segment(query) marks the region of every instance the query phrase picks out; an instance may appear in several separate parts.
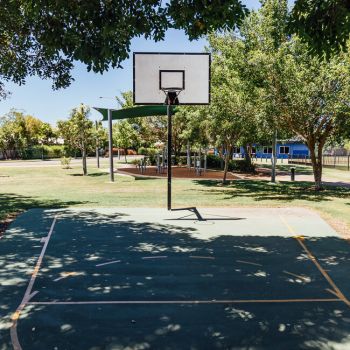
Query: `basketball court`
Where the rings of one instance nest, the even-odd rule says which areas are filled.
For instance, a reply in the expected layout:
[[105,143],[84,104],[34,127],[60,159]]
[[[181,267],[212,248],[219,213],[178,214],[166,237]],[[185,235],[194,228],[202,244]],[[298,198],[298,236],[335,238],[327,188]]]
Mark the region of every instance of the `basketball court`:
[[[210,104],[210,55],[190,53],[134,53],[134,105],[165,105],[168,119],[167,166],[168,210],[157,208],[91,208],[56,210],[32,209],[19,216],[6,232],[0,246],[1,349],[56,349],[135,349],[255,349],[348,349],[350,345],[350,285],[348,279],[350,267],[350,245],[315,213],[303,208],[171,208],[171,134],[173,105]],[[143,106],[135,111],[126,109],[121,112],[96,108],[106,115],[109,127],[110,175],[113,182],[112,121],[113,113],[147,116],[154,112]],[[156,113],[164,114],[164,106]]]
[[189,209],[172,211],[156,208],[141,208],[85,209],[49,210],[34,209],[20,215],[7,231],[1,243],[5,265],[1,274],[2,298],[4,302],[1,333],[6,345],[0,349],[150,349],[346,349],[350,344],[350,286],[348,282],[348,273],[350,266],[350,244],[338,236],[336,232],[315,213],[303,208],[249,209],[226,208]]

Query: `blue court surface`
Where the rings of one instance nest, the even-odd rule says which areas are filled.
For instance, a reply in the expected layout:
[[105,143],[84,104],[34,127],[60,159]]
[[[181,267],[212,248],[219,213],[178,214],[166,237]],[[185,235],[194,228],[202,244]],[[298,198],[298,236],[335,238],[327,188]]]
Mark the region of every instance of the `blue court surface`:
[[0,349],[136,349],[321,349],[350,350],[350,243],[339,236],[332,228],[315,213],[303,208],[249,209],[227,208],[190,208],[170,212],[157,208],[108,208],[52,210],[33,209],[19,216],[0,241],[0,300]]

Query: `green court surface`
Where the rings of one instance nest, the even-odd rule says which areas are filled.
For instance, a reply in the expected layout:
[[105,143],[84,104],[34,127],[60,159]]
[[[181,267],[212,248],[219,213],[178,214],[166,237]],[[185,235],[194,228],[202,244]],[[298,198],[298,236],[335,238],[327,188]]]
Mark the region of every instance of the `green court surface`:
[[350,349],[350,285],[349,281],[350,259],[350,244],[338,236],[336,232],[315,213],[303,208],[247,209],[227,208],[190,209],[168,212],[162,209],[129,209],[125,208],[85,209],[49,210],[33,209],[19,216],[0,241],[0,295],[2,302],[0,308],[0,349],[228,349],[328,349],[341,350]]

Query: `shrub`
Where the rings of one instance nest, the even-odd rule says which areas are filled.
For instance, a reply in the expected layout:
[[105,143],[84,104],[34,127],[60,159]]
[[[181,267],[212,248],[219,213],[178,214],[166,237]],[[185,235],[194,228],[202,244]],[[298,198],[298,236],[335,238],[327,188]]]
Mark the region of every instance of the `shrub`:
[[235,171],[249,173],[254,173],[255,171],[255,164],[251,163],[245,159],[235,159],[229,161],[228,168],[229,171]]
[[148,157],[150,158],[148,158],[151,165],[155,165],[156,163],[156,156],[158,153],[158,149],[153,148],[149,148],[148,151]]
[[187,165],[187,156],[179,156],[181,157],[177,157],[176,160],[176,164],[180,165],[179,166],[183,165]]
[[71,158],[69,157],[62,157],[61,160],[61,164],[63,169],[69,169],[70,167]]
[[24,149],[19,152],[20,158],[25,159],[36,159],[41,158],[41,154],[39,155],[38,149],[35,147],[31,147],[33,148]]
[[[228,168],[229,171],[235,171],[249,173],[254,173],[255,171],[255,165],[251,163],[245,159],[234,159],[229,161]],[[208,156],[207,154],[207,166],[208,168],[219,169],[221,168],[222,160],[219,156],[217,156],[209,154]]]
[[45,145],[44,148],[44,152],[45,158],[59,158],[63,156],[64,156],[65,152],[64,147],[63,145]]
[[207,167],[209,168],[216,169],[220,169],[222,165],[222,159],[218,156],[212,154],[208,154],[207,157]]
[[141,147],[139,148],[137,153],[140,155],[147,155],[147,148],[143,147]]
[[136,166],[140,165],[140,160],[138,159],[132,159],[131,161],[131,165],[132,164]]
[[52,153],[52,158],[57,158],[62,157],[64,151],[62,146],[50,146],[50,149],[49,149]]
[[156,157],[159,152],[158,149],[154,148],[150,148],[140,147],[138,150],[138,154],[141,155],[148,156],[148,161],[150,165],[155,165],[156,163]]

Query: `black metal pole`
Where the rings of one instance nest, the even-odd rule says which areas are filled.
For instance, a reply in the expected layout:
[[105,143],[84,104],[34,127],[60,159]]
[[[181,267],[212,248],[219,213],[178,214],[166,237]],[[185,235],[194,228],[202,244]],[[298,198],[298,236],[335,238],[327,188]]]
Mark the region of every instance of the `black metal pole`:
[[167,110],[168,123],[167,127],[168,131],[167,150],[167,202],[167,209],[170,210],[172,209],[171,202],[171,193],[172,191],[171,186],[172,176],[171,159],[172,139],[172,122],[171,118],[172,112],[172,108],[169,102],[168,101]]
[[112,112],[109,108],[108,110],[108,123],[109,141],[109,152],[110,170],[110,181],[113,182],[114,182],[114,174],[113,155],[113,146],[112,127]]

